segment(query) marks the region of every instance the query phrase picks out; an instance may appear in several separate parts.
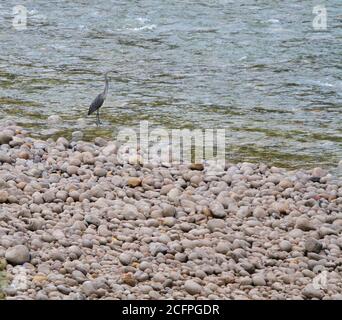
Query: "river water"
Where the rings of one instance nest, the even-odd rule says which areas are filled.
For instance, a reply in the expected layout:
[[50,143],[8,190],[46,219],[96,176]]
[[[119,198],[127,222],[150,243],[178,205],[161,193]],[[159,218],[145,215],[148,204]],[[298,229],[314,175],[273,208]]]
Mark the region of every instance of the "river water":
[[[170,128],[225,128],[227,133],[228,155],[232,161],[259,161],[290,168],[321,166],[334,168],[342,158],[342,106],[341,102],[342,82],[341,68],[342,40],[342,5],[340,0],[324,1],[327,12],[327,27],[325,31],[316,31],[313,26],[315,1],[223,0],[172,1],[166,0],[119,1],[99,0],[20,1],[27,9],[27,30],[18,30],[13,27],[13,7],[19,4],[17,0],[7,0],[0,3],[0,120],[13,119],[37,136],[44,137],[70,136],[72,131],[83,131],[87,140],[99,135],[109,137],[123,126],[135,127],[142,120],[148,120],[151,126]],[[114,69],[120,73],[111,77],[109,94],[101,112],[103,125],[97,129],[94,117],[85,117],[89,104],[104,87],[103,72]],[[47,123],[47,117],[57,114],[62,117],[63,122],[52,126]]]

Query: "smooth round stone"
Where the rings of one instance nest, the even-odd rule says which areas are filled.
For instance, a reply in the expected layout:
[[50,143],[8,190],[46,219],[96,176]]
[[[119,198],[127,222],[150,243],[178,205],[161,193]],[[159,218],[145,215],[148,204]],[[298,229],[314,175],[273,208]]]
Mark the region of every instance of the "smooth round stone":
[[305,250],[309,252],[320,253],[320,250],[321,252],[323,246],[322,245],[319,241],[313,238],[310,238],[305,241]]
[[99,226],[101,224],[101,220],[93,215],[89,214],[88,213],[85,217],[85,221],[89,224],[94,224],[92,225]]
[[247,276],[244,277],[240,279],[240,284],[243,285],[248,286],[253,284],[253,282],[251,278]]
[[42,229],[42,228],[44,224],[44,220],[42,219],[36,219],[34,218],[29,221],[28,229],[31,231],[36,231]]
[[264,277],[265,276],[259,275],[253,275],[252,277],[252,281],[254,286],[266,286],[266,281]]
[[187,255],[183,253],[177,252],[175,255],[175,259],[181,262],[186,262],[188,259]]
[[96,293],[96,289],[97,290],[95,286],[94,285],[93,281],[86,281],[82,284],[81,288],[82,292],[88,297]]
[[163,217],[174,217],[174,216],[176,212],[176,210],[174,206],[167,204],[162,204],[162,213]]
[[10,156],[5,153],[0,151],[0,163],[8,163],[8,164],[12,163],[12,160]]
[[71,166],[68,166],[67,171],[68,175],[73,176],[71,175],[75,175],[77,174],[79,169],[78,166],[73,165],[69,165]]
[[50,259],[53,260],[57,260],[63,262],[65,261],[66,257],[64,253],[57,249],[53,249],[52,251],[51,249],[50,255]]
[[72,273],[72,277],[79,283],[83,283],[83,282],[87,281],[87,277],[82,272],[78,270],[74,270]]
[[167,226],[171,228],[176,224],[177,220],[173,217],[167,217],[163,219],[163,225]]
[[261,219],[266,217],[266,211],[261,207],[259,206],[255,208],[253,212],[253,216],[257,218],[257,219]]
[[13,136],[10,134],[4,132],[0,132],[0,145],[7,144],[11,141]]
[[222,231],[225,227],[226,226],[224,220],[220,219],[212,219],[207,222],[207,227],[211,232],[218,231]]
[[140,178],[136,177],[130,177],[129,179],[128,177],[127,184],[127,185],[134,188],[141,185],[142,181]]
[[213,217],[218,218],[225,218],[226,216],[227,215],[223,206],[219,201],[214,201],[210,203],[209,208],[211,210]]
[[170,190],[167,194],[168,199],[172,202],[176,204],[180,203],[179,202],[180,192],[178,189],[179,188],[174,188]]
[[249,217],[252,213],[249,207],[247,206],[243,206],[239,208],[236,214],[237,214],[237,216],[241,218],[245,218]]
[[66,138],[62,137],[61,137],[57,139],[56,144],[59,145],[57,144],[63,145],[66,149],[69,145],[69,142]]
[[43,196],[44,201],[47,202],[47,203],[52,202],[55,200],[56,196],[54,191],[48,191],[44,193]]
[[8,199],[9,195],[7,191],[4,190],[0,190],[0,203],[6,203]]
[[192,295],[194,295],[201,294],[202,290],[202,286],[196,282],[192,280],[186,280],[184,284],[184,290],[188,293]]
[[121,263],[122,264],[126,266],[131,264],[132,258],[132,256],[131,255],[126,253],[123,253],[119,255],[119,260]]
[[215,249],[217,253],[227,254],[231,248],[230,244],[228,242],[220,241],[217,245]]
[[6,250],[5,257],[8,263],[14,265],[20,265],[30,261],[30,253],[27,247],[23,245],[17,245],[15,246],[10,248]]
[[279,244],[279,248],[283,251],[290,252],[292,250],[292,246],[291,242],[290,242],[286,240],[282,240]]
[[108,142],[104,139],[100,137],[96,137],[94,141],[95,145],[102,147],[106,146]]
[[327,171],[319,167],[317,167],[313,169],[312,172],[312,176],[315,177],[319,177],[319,178],[323,177],[327,175]]
[[62,118],[58,115],[53,115],[49,116],[47,120],[48,120],[48,124],[52,125],[52,124],[54,125],[63,123],[62,122]]
[[306,231],[314,230],[315,228],[310,221],[310,220],[304,217],[298,217],[296,221],[295,227],[301,230]]
[[142,261],[139,266],[139,269],[143,271],[147,270],[145,269],[150,269],[152,268],[152,264],[146,261]]
[[155,256],[159,253],[165,254],[168,250],[168,248],[165,244],[161,243],[152,243],[149,245],[150,253],[153,255],[151,256]]
[[93,241],[89,239],[83,239],[82,241],[82,245],[83,247],[92,249],[94,244],[93,245]]
[[98,168],[97,166],[94,170],[94,175],[100,177],[105,177],[107,174],[107,170],[103,169],[105,168]]
[[291,180],[287,179],[284,179],[279,182],[279,186],[284,189],[291,188],[293,187],[293,182]]
[[95,163],[95,159],[93,155],[91,154],[93,153],[88,152],[84,152],[82,157],[83,163],[90,165],[93,165]]
[[98,228],[98,234],[103,237],[108,237],[112,236],[112,232],[108,230],[107,225],[100,225]]
[[304,288],[302,292],[303,296],[310,299],[314,298],[318,299],[322,299],[324,295],[324,292],[321,290],[315,288],[313,284],[310,283]]

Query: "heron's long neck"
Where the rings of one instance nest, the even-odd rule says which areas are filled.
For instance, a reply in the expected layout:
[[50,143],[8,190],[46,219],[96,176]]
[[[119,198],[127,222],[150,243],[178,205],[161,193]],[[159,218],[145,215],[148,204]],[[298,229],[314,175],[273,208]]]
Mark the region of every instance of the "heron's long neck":
[[105,75],[105,84],[104,95],[106,96],[108,91],[109,81],[106,73]]

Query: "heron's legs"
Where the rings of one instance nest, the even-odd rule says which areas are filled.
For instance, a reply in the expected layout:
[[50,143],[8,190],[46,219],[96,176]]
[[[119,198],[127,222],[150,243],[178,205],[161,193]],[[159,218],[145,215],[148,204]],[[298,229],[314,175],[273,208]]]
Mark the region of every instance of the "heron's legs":
[[101,124],[99,110],[98,108],[97,113],[97,120],[96,123],[98,127],[100,124]]

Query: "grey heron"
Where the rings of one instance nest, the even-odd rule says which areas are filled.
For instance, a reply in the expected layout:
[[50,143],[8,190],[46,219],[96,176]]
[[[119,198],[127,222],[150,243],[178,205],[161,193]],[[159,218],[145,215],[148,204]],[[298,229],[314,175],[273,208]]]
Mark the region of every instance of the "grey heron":
[[99,110],[103,104],[106,98],[108,91],[109,82],[108,75],[110,72],[114,72],[117,73],[114,71],[107,71],[104,76],[105,76],[105,86],[104,91],[97,95],[98,96],[94,99],[89,108],[88,115],[88,116],[95,112],[96,110],[97,114],[97,118],[96,123],[98,127],[100,123],[101,125]]

